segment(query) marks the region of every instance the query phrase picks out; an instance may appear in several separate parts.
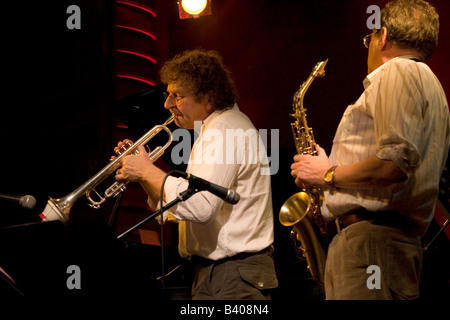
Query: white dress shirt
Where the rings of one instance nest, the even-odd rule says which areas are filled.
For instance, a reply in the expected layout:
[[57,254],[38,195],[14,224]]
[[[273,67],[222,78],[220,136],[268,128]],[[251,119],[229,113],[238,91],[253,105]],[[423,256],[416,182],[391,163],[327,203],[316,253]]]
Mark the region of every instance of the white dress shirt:
[[374,155],[381,159],[393,161],[408,177],[407,181],[376,189],[334,189],[325,191],[325,205],[322,210],[326,216],[329,211],[337,216],[362,208],[372,211],[392,210],[413,219],[424,233],[432,219],[439,190],[439,182],[449,149],[450,131],[449,109],[445,94],[437,78],[426,64],[411,60],[408,55],[390,60],[369,74],[363,82],[365,90],[355,104],[348,106],[337,129],[330,155],[331,165],[343,165],[356,163]]
[[[198,192],[186,201],[179,203],[163,215],[165,216],[169,213],[179,221],[179,252],[182,257],[189,257],[195,255],[214,260],[232,256],[241,252],[257,252],[271,245],[273,241],[273,215],[269,167],[266,151],[257,131],[249,119],[235,105],[232,109],[221,111],[216,111],[207,118],[201,126],[198,138],[194,142],[186,171],[194,175],[221,186],[235,190],[240,196],[240,201],[234,205],[225,202],[218,197],[207,191]],[[188,182],[182,178],[168,176],[164,187],[165,203],[172,201],[182,192],[188,188]]]

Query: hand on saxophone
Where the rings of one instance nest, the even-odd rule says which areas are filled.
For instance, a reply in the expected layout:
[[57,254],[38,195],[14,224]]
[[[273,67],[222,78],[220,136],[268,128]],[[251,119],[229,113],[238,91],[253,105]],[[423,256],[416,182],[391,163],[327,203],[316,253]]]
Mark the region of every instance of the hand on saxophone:
[[325,186],[324,177],[327,170],[331,167],[329,159],[324,149],[317,144],[315,146],[317,152],[317,156],[310,155],[306,154],[299,154],[294,156],[294,162],[291,166],[291,174],[294,178],[297,186],[304,188],[307,186],[319,186],[317,187]]

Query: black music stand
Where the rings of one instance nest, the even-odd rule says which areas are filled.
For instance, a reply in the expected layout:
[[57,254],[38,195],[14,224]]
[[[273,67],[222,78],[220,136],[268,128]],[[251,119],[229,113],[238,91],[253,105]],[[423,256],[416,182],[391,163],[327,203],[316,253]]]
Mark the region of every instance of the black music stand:
[[[0,230],[0,265],[7,275],[0,286],[0,296],[12,296],[23,295],[45,299],[49,298],[70,297],[121,297],[119,296],[146,298],[158,301],[162,299],[158,282],[142,272],[137,272],[139,261],[133,258],[126,249],[125,244],[117,240],[113,230],[105,225],[100,223],[64,224],[58,221],[50,221],[24,224],[7,227]],[[79,267],[81,276],[81,288],[70,288],[68,281],[71,274],[69,267],[74,265]]]
[[[57,269],[58,261],[53,259],[55,252],[62,249],[61,243],[54,244],[56,239],[65,240],[63,229],[64,225],[59,220],[46,223],[38,222],[34,222],[10,226],[2,228],[0,234],[0,265],[4,272],[3,277],[3,284],[8,284],[1,287],[3,295],[26,295],[33,292],[41,291],[40,288],[45,288],[49,290],[57,290],[54,284],[55,277],[48,277],[52,273]],[[44,282],[43,278],[47,278]]]

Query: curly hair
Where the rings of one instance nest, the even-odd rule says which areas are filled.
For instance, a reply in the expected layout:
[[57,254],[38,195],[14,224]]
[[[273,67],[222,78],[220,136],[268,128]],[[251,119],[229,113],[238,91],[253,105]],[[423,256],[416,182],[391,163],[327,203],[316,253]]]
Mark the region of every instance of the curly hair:
[[165,63],[160,72],[161,80],[164,84],[175,83],[188,89],[195,96],[197,101],[200,101],[204,96],[208,95],[212,99],[215,110],[222,110],[231,108],[237,100],[237,96],[233,80],[232,79],[230,73],[224,65],[222,59],[218,53],[214,51],[205,51],[197,49],[195,50],[190,50],[176,56],[172,59]]
[[424,54],[427,60],[431,56],[438,44],[439,22],[439,16],[434,7],[427,2],[422,0],[394,0],[386,4],[381,13],[381,26],[387,28],[387,39],[392,42],[398,47],[402,49],[414,49]]

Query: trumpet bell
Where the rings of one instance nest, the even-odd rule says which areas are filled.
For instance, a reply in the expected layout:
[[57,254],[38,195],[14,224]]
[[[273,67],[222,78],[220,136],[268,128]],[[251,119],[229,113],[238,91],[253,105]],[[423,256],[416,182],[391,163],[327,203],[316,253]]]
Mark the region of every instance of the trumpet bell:
[[58,207],[57,203],[54,201],[58,201],[59,199],[55,200],[53,199],[49,199],[46,206],[44,210],[40,216],[41,216],[43,222],[59,220],[59,221],[66,222],[69,220],[68,215],[64,214]]
[[305,217],[311,208],[311,199],[308,193],[301,191],[291,196],[283,205],[280,210],[279,215],[279,220],[282,225],[287,226],[293,226],[298,222]]

